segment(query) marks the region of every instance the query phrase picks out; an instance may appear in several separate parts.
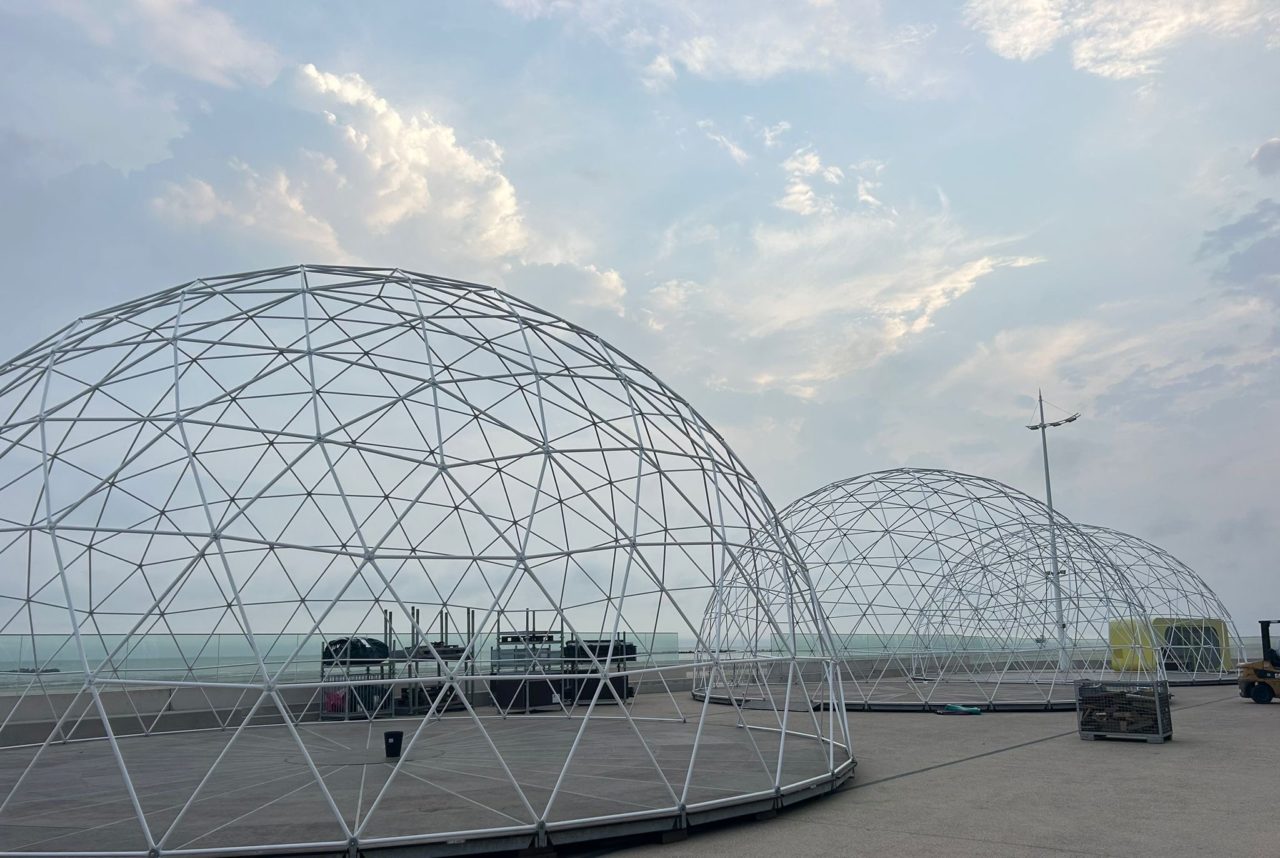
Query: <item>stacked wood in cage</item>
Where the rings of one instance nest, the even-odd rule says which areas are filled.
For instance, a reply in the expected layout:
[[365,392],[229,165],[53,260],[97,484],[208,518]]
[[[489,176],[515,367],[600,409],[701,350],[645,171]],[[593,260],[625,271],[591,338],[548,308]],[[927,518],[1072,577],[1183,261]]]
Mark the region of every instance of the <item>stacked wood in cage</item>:
[[1081,680],[1076,682],[1076,691],[1079,731],[1082,738],[1091,739],[1101,737],[1132,737],[1159,742],[1172,737],[1168,683]]

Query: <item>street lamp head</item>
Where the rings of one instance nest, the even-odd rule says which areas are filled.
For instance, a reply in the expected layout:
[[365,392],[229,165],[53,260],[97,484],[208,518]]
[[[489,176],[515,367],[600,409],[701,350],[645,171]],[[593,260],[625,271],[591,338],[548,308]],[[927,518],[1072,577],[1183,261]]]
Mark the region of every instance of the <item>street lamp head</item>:
[[1037,431],[1047,428],[1052,428],[1064,425],[1073,422],[1082,415],[1078,412],[1063,419],[1056,421],[1039,423],[1025,426],[1030,430]]

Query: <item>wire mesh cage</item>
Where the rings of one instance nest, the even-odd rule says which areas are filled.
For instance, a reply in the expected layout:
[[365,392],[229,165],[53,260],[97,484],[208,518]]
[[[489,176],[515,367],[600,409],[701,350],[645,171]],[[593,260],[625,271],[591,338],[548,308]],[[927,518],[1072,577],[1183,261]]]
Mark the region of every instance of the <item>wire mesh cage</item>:
[[1113,738],[1127,738],[1144,739],[1150,742],[1163,742],[1172,738],[1169,683],[1165,681],[1143,682],[1112,680],[1082,679],[1075,682],[1079,734],[1082,739]]

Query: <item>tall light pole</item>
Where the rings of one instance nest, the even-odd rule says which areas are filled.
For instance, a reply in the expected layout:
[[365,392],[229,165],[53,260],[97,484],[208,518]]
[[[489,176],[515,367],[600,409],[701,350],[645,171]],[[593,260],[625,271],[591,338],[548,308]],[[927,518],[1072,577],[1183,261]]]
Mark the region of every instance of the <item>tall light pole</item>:
[[1059,648],[1059,672],[1070,673],[1071,663],[1068,645],[1056,545],[1056,536],[1047,445],[1047,429],[1060,426],[1074,421],[1080,417],[1079,412],[1057,421],[1046,423],[1042,391],[1038,390],[1039,423],[1026,426],[1031,430],[1040,432],[1041,436],[1049,522],[1051,577],[1054,592]]

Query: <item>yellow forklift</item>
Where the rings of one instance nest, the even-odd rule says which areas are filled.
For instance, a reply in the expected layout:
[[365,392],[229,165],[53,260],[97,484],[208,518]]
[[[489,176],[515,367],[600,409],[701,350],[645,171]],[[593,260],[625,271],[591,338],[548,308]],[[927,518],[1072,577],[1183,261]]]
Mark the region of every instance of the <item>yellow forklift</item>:
[[1254,703],[1265,704],[1270,703],[1275,697],[1280,696],[1280,657],[1271,644],[1270,627],[1272,623],[1280,624],[1280,620],[1260,620],[1263,657],[1261,661],[1250,662],[1241,665],[1238,682],[1240,696],[1251,699]]

